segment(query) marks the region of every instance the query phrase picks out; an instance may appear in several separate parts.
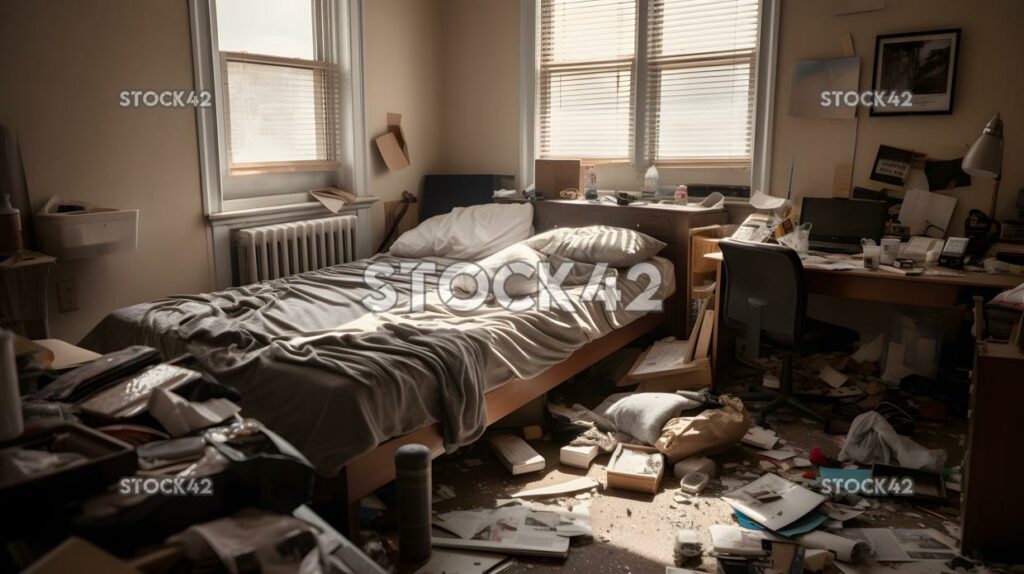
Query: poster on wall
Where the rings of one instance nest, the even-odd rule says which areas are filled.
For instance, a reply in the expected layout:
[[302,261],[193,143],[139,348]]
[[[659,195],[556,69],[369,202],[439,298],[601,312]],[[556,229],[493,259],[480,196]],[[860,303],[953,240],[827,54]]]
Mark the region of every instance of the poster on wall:
[[936,31],[882,35],[876,38],[873,85],[875,104],[871,109],[871,116],[922,114],[951,114],[953,109],[960,36],[960,28]]

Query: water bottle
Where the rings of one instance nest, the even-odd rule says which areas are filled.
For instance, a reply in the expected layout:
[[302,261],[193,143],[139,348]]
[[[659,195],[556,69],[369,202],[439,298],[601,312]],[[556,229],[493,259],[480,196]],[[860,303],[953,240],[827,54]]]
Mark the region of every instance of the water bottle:
[[585,170],[584,179],[584,195],[587,200],[596,200],[598,196],[597,191],[597,177],[593,166],[587,166]]
[[656,166],[651,165],[645,173],[644,182],[642,190],[645,195],[652,196],[657,193],[659,186],[659,174]]

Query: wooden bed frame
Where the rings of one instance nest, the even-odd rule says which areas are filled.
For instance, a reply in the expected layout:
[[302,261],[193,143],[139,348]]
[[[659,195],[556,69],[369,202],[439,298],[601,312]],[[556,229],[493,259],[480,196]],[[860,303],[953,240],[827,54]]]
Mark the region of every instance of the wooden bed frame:
[[[687,296],[688,246],[688,228],[724,221],[724,210],[686,215],[656,210],[638,212],[636,208],[607,208],[580,203],[569,205],[565,202],[548,201],[535,203],[534,228],[538,233],[555,228],[597,224],[637,229],[669,244],[659,255],[671,260],[676,267],[676,293],[666,300],[665,311],[646,315],[580,348],[562,362],[550,367],[539,375],[530,379],[510,381],[486,394],[485,399],[488,426],[542,395],[611,354],[664,324],[670,333],[688,332],[688,306],[683,300]],[[418,443],[428,446],[434,458],[445,452],[441,424],[434,424],[416,431],[387,441],[349,463],[337,479],[327,479],[318,485],[324,495],[347,506],[348,535],[358,537],[360,500],[395,478],[394,457],[396,450],[406,444]]]

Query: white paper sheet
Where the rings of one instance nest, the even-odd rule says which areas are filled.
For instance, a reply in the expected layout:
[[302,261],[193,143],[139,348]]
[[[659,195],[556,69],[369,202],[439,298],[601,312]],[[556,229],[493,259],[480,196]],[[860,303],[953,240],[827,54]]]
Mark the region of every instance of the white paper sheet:
[[655,342],[647,353],[644,359],[630,374],[636,376],[648,375],[683,368],[685,365],[684,360],[686,356],[689,343],[688,341],[669,338]]
[[842,373],[841,373],[829,365],[826,364],[818,374],[818,377],[832,388],[837,389],[847,382],[848,377]]
[[910,226],[911,235],[924,235],[929,224],[944,230],[948,229],[949,223],[957,201],[954,197],[947,196],[920,189],[910,189],[906,191],[899,215],[900,223]]
[[[772,473],[768,473],[741,488],[722,497],[730,506],[771,530],[779,530],[808,514],[828,498]],[[771,493],[775,498],[764,498],[766,493]]]
[[761,191],[755,191],[752,195],[749,200],[750,205],[759,210],[776,210],[786,208],[791,205],[790,201],[784,198],[775,197],[766,194]]
[[490,510],[452,512],[436,516],[433,523],[437,527],[456,535],[453,537],[435,529],[431,544],[436,547],[503,552],[505,553],[544,556],[567,556],[570,534],[563,535],[558,529],[563,526],[575,532],[578,528],[571,519],[565,519],[561,512],[536,512],[527,507],[517,505]]
[[730,554],[740,556],[762,556],[766,554],[761,542],[766,539],[775,540],[781,540],[765,531],[758,531],[731,525],[711,525],[709,529],[713,547],[716,552],[722,554]]

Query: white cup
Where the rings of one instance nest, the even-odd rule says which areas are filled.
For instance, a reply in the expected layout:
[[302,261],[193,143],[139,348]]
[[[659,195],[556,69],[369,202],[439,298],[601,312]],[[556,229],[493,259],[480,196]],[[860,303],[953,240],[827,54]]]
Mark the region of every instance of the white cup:
[[882,254],[881,255],[881,264],[886,265],[893,265],[898,256],[901,243],[899,239],[892,238],[881,239]]
[[882,247],[875,245],[863,246],[863,255],[864,267],[868,269],[878,269],[882,255]]

